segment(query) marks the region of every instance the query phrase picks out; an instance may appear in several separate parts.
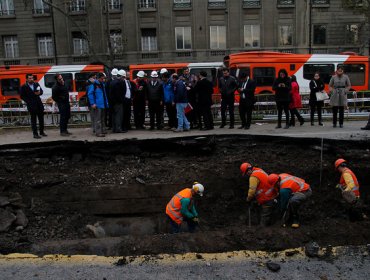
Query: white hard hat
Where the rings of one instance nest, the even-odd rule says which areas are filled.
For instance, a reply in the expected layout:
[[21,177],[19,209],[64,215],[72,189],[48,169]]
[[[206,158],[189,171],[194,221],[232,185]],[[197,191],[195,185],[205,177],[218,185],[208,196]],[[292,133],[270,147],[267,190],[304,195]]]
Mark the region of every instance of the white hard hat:
[[117,68],[113,68],[111,72],[112,77],[113,76],[117,76],[119,71],[118,70]]
[[192,188],[198,195],[199,193],[199,196],[203,196],[204,188],[205,187],[201,184],[197,182],[194,182]]
[[163,68],[160,70],[160,74],[162,74],[166,72],[167,72],[169,71],[165,68]]
[[137,74],[137,77],[143,78],[145,76],[145,72],[141,70],[141,72],[140,70]]
[[152,71],[151,74],[152,79],[153,78],[157,78],[158,76],[158,75],[157,71]]
[[118,71],[118,75],[124,77],[126,77],[126,71],[122,69]]

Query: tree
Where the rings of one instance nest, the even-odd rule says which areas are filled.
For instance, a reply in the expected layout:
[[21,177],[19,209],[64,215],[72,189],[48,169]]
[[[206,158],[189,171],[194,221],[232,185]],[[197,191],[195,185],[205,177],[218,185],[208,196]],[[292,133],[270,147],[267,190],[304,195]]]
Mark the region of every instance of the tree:
[[[70,14],[64,10],[64,6],[70,6],[78,0],[69,0],[61,1],[63,5],[59,6],[51,0],[41,0],[43,3],[61,14],[71,22],[79,31],[83,37],[88,43],[89,50],[90,54],[96,62],[100,63],[105,64],[102,60],[100,56],[97,55],[89,36],[86,32]],[[109,30],[109,21],[108,4],[108,0],[105,0],[104,7],[106,12],[105,17],[106,29],[108,33],[106,34],[107,38],[108,45],[108,49],[110,65],[108,65],[112,67],[114,63],[114,56],[113,51],[111,46]],[[26,8],[28,4],[33,5],[33,0],[23,0],[25,6]]]
[[[365,34],[365,36],[361,36],[366,40],[363,41],[363,45],[367,46],[370,48],[370,35],[369,37],[370,31],[370,0],[342,0],[343,6],[345,8],[352,9],[355,13],[364,15],[365,19],[364,25],[360,28]],[[370,49],[369,50],[369,55],[370,53]]]

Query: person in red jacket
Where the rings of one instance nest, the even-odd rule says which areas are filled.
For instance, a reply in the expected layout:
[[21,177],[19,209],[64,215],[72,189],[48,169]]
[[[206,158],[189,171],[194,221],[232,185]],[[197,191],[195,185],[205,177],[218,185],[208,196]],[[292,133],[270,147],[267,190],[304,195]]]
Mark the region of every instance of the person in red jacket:
[[303,107],[302,106],[301,97],[299,91],[299,86],[296,80],[296,76],[292,74],[291,79],[291,101],[289,105],[289,108],[291,117],[290,122],[290,126],[295,126],[295,118],[296,116],[300,123],[300,125],[303,125],[305,121],[298,111],[298,109]]
[[270,174],[268,177],[268,182],[272,185],[279,189],[280,208],[283,214],[283,226],[285,227],[288,222],[292,220],[291,228],[297,228],[300,226],[298,209],[299,210],[301,204],[309,198],[312,194],[312,192],[309,184],[308,184],[302,179],[291,175],[286,173],[280,174]]
[[273,185],[269,184],[268,179],[268,175],[265,171],[260,168],[253,167],[250,163],[246,162],[241,164],[240,169],[242,177],[243,176],[249,177],[249,187],[247,199],[247,203],[250,204],[254,198],[262,208],[261,214],[260,225],[267,226],[272,224],[274,209],[276,205],[276,198],[278,195],[277,189],[275,189]]

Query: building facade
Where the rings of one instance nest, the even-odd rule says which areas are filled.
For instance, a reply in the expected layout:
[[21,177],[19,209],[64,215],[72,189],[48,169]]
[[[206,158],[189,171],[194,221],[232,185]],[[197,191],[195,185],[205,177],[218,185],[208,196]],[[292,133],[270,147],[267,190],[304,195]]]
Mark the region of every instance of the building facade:
[[124,65],[140,63],[221,61],[228,53],[256,50],[276,51],[296,53],[336,53],[350,51],[365,55],[369,55],[369,34],[366,30],[366,17],[344,8],[341,0],[112,0],[52,0],[52,6],[46,4],[41,0],[0,0],[0,65],[35,64],[80,64],[100,62],[110,65]]

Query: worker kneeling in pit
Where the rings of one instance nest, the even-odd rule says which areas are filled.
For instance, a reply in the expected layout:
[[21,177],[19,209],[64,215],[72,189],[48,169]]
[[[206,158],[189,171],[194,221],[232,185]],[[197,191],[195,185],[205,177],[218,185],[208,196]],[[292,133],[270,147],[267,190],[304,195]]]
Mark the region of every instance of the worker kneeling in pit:
[[260,168],[254,167],[249,163],[245,162],[246,163],[241,164],[240,169],[242,176],[249,177],[249,188],[248,192],[247,201],[249,208],[251,201],[255,198],[258,203],[262,208],[260,222],[261,226],[268,226],[272,224],[276,202],[276,197],[278,196],[278,192],[274,185],[269,184],[268,179],[268,175],[265,171]]
[[195,207],[193,197],[196,195],[203,196],[204,189],[203,185],[197,182],[194,182],[192,188],[188,188],[184,189],[173,196],[173,197],[167,205],[166,209],[166,213],[169,218],[170,223],[171,227],[171,233],[179,233],[181,226],[182,222],[187,222],[189,232],[194,232],[199,223],[198,214]]
[[299,212],[299,208],[301,204],[305,201],[312,195],[312,191],[309,184],[308,184],[302,179],[289,174],[283,173],[281,174],[269,174],[268,179],[269,183],[279,189],[280,204],[280,208],[282,215],[282,220],[284,228],[291,221],[291,228],[298,228],[300,225]]
[[342,191],[342,198],[346,201],[348,205],[348,209],[347,209],[350,221],[354,221],[361,220],[367,216],[362,213],[361,207],[360,196],[359,188],[360,188],[357,178],[353,172],[347,167],[347,161],[341,158],[335,161],[335,168],[341,175],[339,184],[335,186]]

